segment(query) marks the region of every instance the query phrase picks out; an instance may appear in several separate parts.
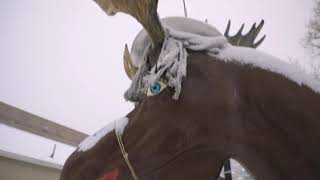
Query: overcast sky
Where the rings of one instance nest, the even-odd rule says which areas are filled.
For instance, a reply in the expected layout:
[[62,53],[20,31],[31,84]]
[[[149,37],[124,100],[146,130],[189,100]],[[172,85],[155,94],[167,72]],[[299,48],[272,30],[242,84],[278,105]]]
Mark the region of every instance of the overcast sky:
[[[122,61],[122,53],[126,42],[130,47],[136,33],[142,28],[133,18],[123,14],[118,14],[114,17],[109,17],[91,0],[57,0],[53,1],[33,0],[2,0],[0,4],[0,101],[7,103],[53,121],[89,134],[93,133],[102,126],[115,119],[124,116],[132,109],[132,105],[124,101],[123,94],[128,87],[130,83],[124,72]],[[236,32],[244,21],[247,25],[244,30],[248,30],[253,23],[265,19],[265,24],[261,36],[267,33],[267,37],[260,49],[284,60],[295,59],[308,63],[308,57],[300,43],[306,31],[306,27],[312,12],[313,0],[186,0],[189,17],[204,21],[206,19],[223,33],[229,19],[232,19],[232,33]],[[11,151],[22,151],[26,154],[39,158],[46,155],[38,156],[31,153],[31,145],[30,141],[25,141],[24,148],[13,149],[20,146],[23,133],[16,131],[5,126],[0,126],[0,149],[5,149]],[[182,0],[160,0],[158,12],[161,17],[183,15],[183,7]],[[53,141],[43,146],[45,154],[49,154]],[[71,153],[70,148],[62,148],[62,152]],[[8,138],[15,138],[9,142]]]

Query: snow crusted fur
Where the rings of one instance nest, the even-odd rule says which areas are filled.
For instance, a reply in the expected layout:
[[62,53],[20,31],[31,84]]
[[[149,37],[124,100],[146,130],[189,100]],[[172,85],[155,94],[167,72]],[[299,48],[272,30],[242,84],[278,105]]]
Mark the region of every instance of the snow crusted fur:
[[150,47],[150,43],[143,56],[144,61],[141,65],[134,78],[130,87],[125,94],[125,99],[131,101],[136,102],[140,101],[143,97],[148,87],[155,82],[163,78],[168,86],[174,88],[175,92],[172,98],[176,101],[178,99],[181,91],[181,87],[182,79],[186,76],[187,58],[188,55],[186,49],[197,51],[205,50],[209,53],[213,54],[217,54],[221,49],[225,48],[228,44],[227,39],[222,36],[213,37],[203,36],[195,34],[188,32],[184,32],[173,30],[175,29],[166,28],[166,37],[156,65],[150,70],[152,71],[147,71],[145,60],[147,51]]

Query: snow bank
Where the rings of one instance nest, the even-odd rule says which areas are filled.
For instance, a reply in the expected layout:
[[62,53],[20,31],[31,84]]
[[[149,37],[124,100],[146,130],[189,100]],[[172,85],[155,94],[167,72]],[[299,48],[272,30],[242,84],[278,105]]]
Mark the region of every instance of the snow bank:
[[114,130],[122,134],[124,129],[128,123],[128,118],[126,117],[118,119],[117,119],[101,129],[93,135],[88,137],[83,141],[82,141],[78,147],[78,151],[83,152],[90,150],[93,147],[99,142],[101,138],[102,138],[110,132]]

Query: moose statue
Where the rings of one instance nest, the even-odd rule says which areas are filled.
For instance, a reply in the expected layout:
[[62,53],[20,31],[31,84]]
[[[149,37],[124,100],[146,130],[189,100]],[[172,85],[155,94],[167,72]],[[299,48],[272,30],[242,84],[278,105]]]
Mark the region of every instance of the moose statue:
[[123,118],[117,120],[83,141],[65,163],[60,180],[202,180],[217,179],[225,161],[232,158],[240,162],[256,180],[320,180],[320,82],[295,67],[256,49],[262,42],[266,36],[256,42],[257,37],[263,25],[263,20],[258,26],[254,25],[246,35],[242,35],[243,25],[235,36],[229,36],[230,22],[224,35],[210,25],[190,18],[174,17],[159,20],[157,12],[158,0],[94,0],[109,16],[120,12],[127,13],[135,18],[145,28],[137,36],[132,45],[131,53],[125,46],[124,57],[124,66],[127,74],[132,82],[125,94],[125,99],[135,103],[135,108]]

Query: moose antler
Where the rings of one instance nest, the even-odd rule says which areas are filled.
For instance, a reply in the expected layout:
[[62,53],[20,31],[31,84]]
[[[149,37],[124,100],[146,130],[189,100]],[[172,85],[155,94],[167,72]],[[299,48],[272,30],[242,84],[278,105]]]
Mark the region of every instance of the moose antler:
[[161,25],[157,12],[158,0],[93,0],[109,15],[114,15],[118,12],[122,12],[128,14],[132,16],[140,22],[148,33],[152,41],[153,45],[153,47],[161,47],[164,40],[165,34],[165,33]]
[[265,35],[259,40],[255,43],[255,41],[264,24],[264,20],[263,19],[257,27],[256,28],[256,23],[254,23],[250,30],[247,34],[243,35],[242,36],[242,32],[244,28],[244,24],[242,24],[242,25],[238,32],[234,36],[230,36],[229,34],[231,26],[231,21],[229,20],[224,36],[227,38],[228,42],[232,44],[232,45],[249,47],[256,48],[263,42],[266,37],[266,35]]

